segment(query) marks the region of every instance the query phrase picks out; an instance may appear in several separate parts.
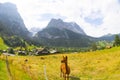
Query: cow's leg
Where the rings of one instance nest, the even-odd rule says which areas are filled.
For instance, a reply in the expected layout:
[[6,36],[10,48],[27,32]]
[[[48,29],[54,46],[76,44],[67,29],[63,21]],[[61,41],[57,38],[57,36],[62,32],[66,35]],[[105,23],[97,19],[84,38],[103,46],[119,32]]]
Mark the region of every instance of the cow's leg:
[[64,80],[66,80],[66,74],[63,73],[63,76]]
[[62,73],[60,71],[60,77],[62,77]]
[[67,76],[67,80],[69,80],[69,75],[67,73],[66,78]]

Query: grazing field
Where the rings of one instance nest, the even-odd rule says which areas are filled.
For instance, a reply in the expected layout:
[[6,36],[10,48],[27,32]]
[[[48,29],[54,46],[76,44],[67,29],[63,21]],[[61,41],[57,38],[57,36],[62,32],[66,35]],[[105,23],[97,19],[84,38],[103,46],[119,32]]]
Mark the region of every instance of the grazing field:
[[6,64],[5,61],[0,60],[0,80],[9,80],[9,76],[7,72]]
[[[67,55],[68,57],[68,63],[71,69],[70,78],[70,80],[120,80],[120,47],[116,47],[114,48],[98,51],[92,52],[76,53],[72,53],[56,54],[41,56],[10,56],[8,57],[9,65],[10,69],[12,74],[13,80],[62,80],[64,79],[60,77],[60,68],[62,56]],[[5,68],[5,64],[4,62],[5,58],[6,57],[2,55],[1,54],[0,59],[2,61],[2,65],[4,63],[4,67],[3,65],[0,69],[4,69]],[[7,76],[8,72],[7,74],[6,70],[2,70],[5,75]],[[6,79],[0,79],[1,80],[8,80]],[[2,71],[1,73],[0,71],[0,77],[1,75]],[[2,77],[4,76],[5,77],[3,74]]]

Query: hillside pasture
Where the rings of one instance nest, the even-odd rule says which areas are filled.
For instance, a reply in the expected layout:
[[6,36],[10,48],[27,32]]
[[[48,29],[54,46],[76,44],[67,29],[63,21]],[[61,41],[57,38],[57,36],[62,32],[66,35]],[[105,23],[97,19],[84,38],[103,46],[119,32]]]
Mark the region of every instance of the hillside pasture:
[[[114,48],[98,51],[93,52],[75,53],[71,53],[57,54],[42,56],[9,56],[8,58],[12,75],[14,79],[15,80],[51,80],[63,80],[62,76],[61,78],[60,75],[60,68],[62,56],[66,55],[67,57],[68,55],[68,64],[70,67],[71,71],[70,76],[70,80],[120,80],[120,47],[116,47]],[[4,60],[4,56],[0,55],[3,57],[0,57],[1,60]]]
[[4,50],[8,48],[7,44],[6,46],[2,38],[0,36],[0,50]]
[[5,61],[0,60],[0,80],[9,80],[9,75],[8,75],[6,66]]

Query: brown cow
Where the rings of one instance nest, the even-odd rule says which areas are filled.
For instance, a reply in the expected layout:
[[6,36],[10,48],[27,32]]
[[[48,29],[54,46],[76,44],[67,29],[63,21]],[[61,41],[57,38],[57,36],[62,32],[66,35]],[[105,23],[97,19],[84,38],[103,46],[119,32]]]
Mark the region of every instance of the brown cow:
[[63,59],[61,61],[61,67],[60,68],[61,72],[61,76],[64,77],[65,80],[69,80],[70,68],[68,65],[67,60],[67,56],[64,57],[63,55]]

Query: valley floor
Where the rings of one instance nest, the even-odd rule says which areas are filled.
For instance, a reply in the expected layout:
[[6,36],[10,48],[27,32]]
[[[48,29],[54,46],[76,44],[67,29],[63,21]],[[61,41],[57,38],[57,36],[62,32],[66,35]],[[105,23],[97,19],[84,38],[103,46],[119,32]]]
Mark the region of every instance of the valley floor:
[[[120,47],[115,47],[115,48],[98,51],[93,52],[79,53],[73,53],[57,54],[42,56],[8,56],[8,60],[12,76],[13,76],[13,80],[46,80],[46,78],[49,80],[62,80],[64,79],[60,77],[60,68],[62,56],[67,55],[68,57],[68,63],[71,69],[70,78],[70,80],[120,80]],[[6,68],[5,57],[6,56],[2,55],[0,57],[0,75],[0,80],[10,80],[9,77],[8,73]]]

